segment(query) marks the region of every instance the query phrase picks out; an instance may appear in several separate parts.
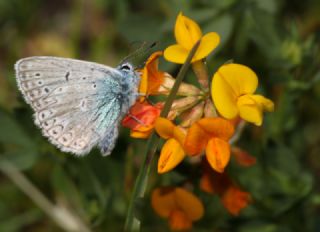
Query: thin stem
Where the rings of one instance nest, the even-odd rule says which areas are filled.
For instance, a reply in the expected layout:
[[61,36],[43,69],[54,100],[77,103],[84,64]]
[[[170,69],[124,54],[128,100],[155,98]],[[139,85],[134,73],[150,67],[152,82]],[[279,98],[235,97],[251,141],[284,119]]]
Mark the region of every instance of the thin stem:
[[0,171],[4,173],[7,177],[13,181],[16,185],[22,191],[40,208],[59,226],[65,231],[74,232],[78,231],[81,232],[90,232],[91,230],[75,215],[70,212],[67,208],[60,206],[55,205],[46,198],[27,178],[22,172],[9,161],[2,159],[0,161]]
[[[139,226],[140,222],[134,215],[134,210],[135,204],[139,198],[143,197],[146,189],[148,177],[149,177],[152,162],[158,146],[160,140],[154,131],[149,138],[147,143],[145,152],[142,166],[137,177],[129,204],[129,206],[125,223],[125,231],[132,231],[139,230]],[[159,117],[167,117],[180,85],[187,71],[193,57],[201,41],[198,41],[194,46],[190,52],[185,62],[182,66],[177,76],[174,84],[168,97],[166,101],[163,109]]]
[[234,134],[230,140],[229,143],[233,145],[234,144],[239,140],[245,127],[246,123],[244,120],[241,120]]

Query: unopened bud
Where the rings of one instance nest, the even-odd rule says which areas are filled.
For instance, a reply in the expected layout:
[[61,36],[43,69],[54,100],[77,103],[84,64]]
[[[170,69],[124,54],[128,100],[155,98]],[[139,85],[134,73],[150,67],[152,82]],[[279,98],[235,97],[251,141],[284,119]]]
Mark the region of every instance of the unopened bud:
[[[179,87],[177,94],[179,96],[191,96],[198,95],[201,93],[200,89],[199,89],[193,85],[182,82]],[[169,94],[174,84],[175,80],[169,73],[164,73],[164,80],[160,87],[159,86],[158,93],[161,94],[165,94],[165,95]]]
[[204,113],[205,117],[217,117],[217,113],[215,108],[211,100],[212,99],[207,99],[205,105],[204,109]]
[[204,109],[204,102],[201,102],[194,107],[187,111],[181,115],[182,121],[180,125],[184,127],[189,127],[195,122],[200,119],[203,115]]

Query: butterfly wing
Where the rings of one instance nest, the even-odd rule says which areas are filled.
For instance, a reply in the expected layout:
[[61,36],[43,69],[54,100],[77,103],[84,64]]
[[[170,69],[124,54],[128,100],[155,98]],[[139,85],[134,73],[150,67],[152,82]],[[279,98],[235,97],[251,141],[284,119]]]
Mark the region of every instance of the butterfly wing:
[[[106,134],[110,131],[114,134],[118,134],[118,122],[121,116],[121,102],[118,97],[121,90],[121,86],[119,80],[122,74],[116,69],[94,63],[71,59],[52,57],[29,57],[18,61],[15,66],[18,85],[26,101],[33,109],[35,122],[41,129],[44,135],[55,145],[63,151],[73,153],[77,155],[83,155],[89,152],[92,148],[104,139]],[[112,148],[116,136],[110,143]]]

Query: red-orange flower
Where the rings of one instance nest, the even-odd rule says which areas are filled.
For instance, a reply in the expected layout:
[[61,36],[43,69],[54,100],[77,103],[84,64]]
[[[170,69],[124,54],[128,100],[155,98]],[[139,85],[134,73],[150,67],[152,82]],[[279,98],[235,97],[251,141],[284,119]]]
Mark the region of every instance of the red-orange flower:
[[163,188],[158,188],[153,191],[151,199],[152,206],[158,215],[164,218],[168,218],[169,225],[171,230],[187,230],[192,228],[193,222],[198,220],[202,217],[204,212],[204,208],[202,203],[195,195],[188,191],[182,188],[176,187],[161,187]]
[[205,150],[207,159],[212,168],[218,172],[222,173],[224,170],[230,159],[230,146],[228,142],[234,132],[233,125],[227,120],[217,117],[215,118],[203,118],[194,123],[189,129],[184,144],[184,148],[187,154],[194,155],[199,155]]
[[123,126],[131,129],[130,136],[136,138],[147,138],[151,133],[154,127],[154,124],[156,120],[159,116],[161,111],[162,106],[161,102],[155,106],[150,105],[146,102],[140,103],[141,102],[136,102],[134,106],[131,107],[128,115],[123,119],[122,124]]

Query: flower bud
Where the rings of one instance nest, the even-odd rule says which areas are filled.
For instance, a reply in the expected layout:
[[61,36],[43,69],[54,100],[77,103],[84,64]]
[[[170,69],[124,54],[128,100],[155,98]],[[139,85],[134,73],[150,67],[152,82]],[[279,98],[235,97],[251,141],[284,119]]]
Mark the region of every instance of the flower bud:
[[180,125],[184,127],[190,127],[194,122],[198,120],[203,116],[204,108],[204,102],[202,102],[200,103],[188,111],[187,111],[181,115],[182,121]]
[[[199,89],[193,85],[182,82],[178,90],[177,95],[180,96],[187,96],[198,95],[201,93],[200,89]],[[164,80],[158,90],[158,93],[168,95],[174,84],[175,80],[169,73],[164,73]]]

